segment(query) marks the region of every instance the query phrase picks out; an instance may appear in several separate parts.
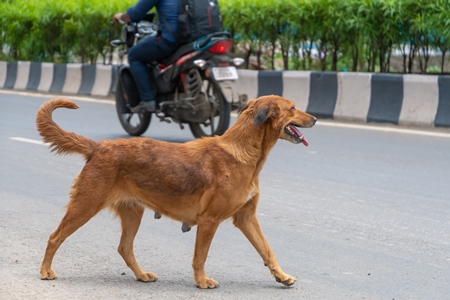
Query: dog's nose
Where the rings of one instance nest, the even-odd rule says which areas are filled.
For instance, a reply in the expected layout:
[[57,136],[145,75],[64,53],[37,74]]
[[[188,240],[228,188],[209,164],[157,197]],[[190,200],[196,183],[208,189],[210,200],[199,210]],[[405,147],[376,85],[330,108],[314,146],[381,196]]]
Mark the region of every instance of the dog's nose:
[[313,123],[315,124],[317,120],[317,118],[315,117],[313,117]]

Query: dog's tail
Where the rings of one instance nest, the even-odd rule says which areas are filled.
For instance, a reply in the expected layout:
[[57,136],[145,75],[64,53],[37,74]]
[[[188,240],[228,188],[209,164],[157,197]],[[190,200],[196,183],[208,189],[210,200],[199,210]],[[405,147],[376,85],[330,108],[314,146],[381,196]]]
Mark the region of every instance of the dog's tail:
[[76,109],[79,107],[73,102],[63,98],[56,98],[58,99],[53,99],[43,104],[37,112],[36,122],[38,131],[43,138],[43,142],[50,143],[50,148],[52,152],[56,152],[58,154],[63,154],[78,153],[83,155],[88,160],[97,144],[96,142],[90,139],[72,132],[67,132],[55,123],[52,118],[52,112],[56,109],[62,107],[70,109]]

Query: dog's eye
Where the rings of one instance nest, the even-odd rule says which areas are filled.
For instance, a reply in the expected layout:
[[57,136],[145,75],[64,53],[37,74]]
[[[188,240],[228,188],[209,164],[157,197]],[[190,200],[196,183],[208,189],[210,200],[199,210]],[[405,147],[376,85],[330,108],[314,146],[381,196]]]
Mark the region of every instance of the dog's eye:
[[296,109],[294,105],[290,110],[293,111],[297,110]]

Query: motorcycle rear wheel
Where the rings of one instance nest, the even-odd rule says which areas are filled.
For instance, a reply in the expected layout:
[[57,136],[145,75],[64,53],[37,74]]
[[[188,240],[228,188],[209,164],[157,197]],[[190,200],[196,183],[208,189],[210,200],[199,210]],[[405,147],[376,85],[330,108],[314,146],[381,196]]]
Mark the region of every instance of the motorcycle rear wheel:
[[151,114],[145,113],[133,113],[129,110],[127,106],[127,102],[124,97],[122,87],[119,79],[116,86],[115,98],[116,104],[116,109],[118,116],[120,122],[124,130],[130,135],[135,136],[139,136],[143,134],[148,128],[151,120]]
[[231,109],[231,105],[224,96],[218,83],[209,77],[204,83],[205,89],[205,94],[208,98],[211,104],[211,116],[206,122],[202,123],[189,123],[190,129],[195,138],[205,137],[210,136],[221,135],[229,128]]

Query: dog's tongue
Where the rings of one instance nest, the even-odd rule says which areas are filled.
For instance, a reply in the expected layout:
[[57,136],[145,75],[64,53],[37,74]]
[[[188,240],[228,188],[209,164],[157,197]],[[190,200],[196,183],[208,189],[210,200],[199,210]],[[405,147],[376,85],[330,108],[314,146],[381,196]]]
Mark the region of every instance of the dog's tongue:
[[303,146],[308,146],[309,144],[305,137],[304,136],[300,137],[302,138],[302,143],[305,145]]
[[291,126],[291,128],[302,140],[302,144],[303,142],[304,146],[308,146],[309,144],[305,137],[304,136],[295,126]]

